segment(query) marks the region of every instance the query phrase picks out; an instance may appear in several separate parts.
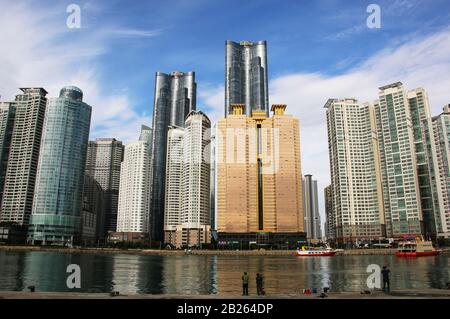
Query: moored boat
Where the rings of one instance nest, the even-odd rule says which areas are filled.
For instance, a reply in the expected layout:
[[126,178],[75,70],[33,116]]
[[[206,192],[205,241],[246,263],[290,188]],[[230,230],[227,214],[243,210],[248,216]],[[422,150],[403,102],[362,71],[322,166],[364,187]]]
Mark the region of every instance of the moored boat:
[[417,257],[434,256],[439,255],[440,251],[434,248],[431,241],[415,240],[411,241],[407,241],[399,243],[399,247],[395,255],[398,257]]
[[334,250],[328,247],[326,248],[310,248],[312,247],[305,248],[303,245],[302,249],[297,249],[296,253],[293,255],[300,257],[312,257],[329,256],[333,256],[337,253]]

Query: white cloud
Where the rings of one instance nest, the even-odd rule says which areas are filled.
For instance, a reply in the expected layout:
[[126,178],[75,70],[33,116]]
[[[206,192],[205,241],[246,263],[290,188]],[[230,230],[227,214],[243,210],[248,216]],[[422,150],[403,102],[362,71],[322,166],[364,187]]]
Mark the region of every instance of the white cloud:
[[[328,147],[324,105],[329,98],[356,97],[362,102],[376,100],[378,92],[378,87],[402,80],[407,90],[422,87],[428,91],[433,114],[440,113],[444,105],[450,102],[450,30],[447,29],[426,37],[410,39],[393,47],[389,47],[368,58],[366,62],[339,75],[328,76],[321,72],[313,73],[299,73],[281,76],[272,80],[270,84],[270,100],[272,104],[279,103],[284,103],[288,104],[287,112],[298,117],[301,123],[301,142],[302,168],[303,174],[312,174],[319,182],[319,198],[322,215],[324,211],[323,200],[323,189],[330,181],[329,170]],[[210,114],[218,114],[220,118],[223,113],[223,86],[209,88],[208,92],[203,92],[200,96],[207,107],[212,110]]]
[[139,30],[116,27],[110,27],[101,29],[89,28],[77,30],[67,29],[65,22],[65,6],[60,7],[62,12],[20,2],[0,1],[1,8],[0,15],[0,39],[2,46],[0,53],[0,92],[3,100],[12,100],[20,87],[36,86],[43,87],[49,92],[49,97],[57,97],[62,86],[73,85],[80,87],[84,93],[84,101],[93,107],[91,127],[91,138],[103,137],[115,137],[127,142],[138,139],[140,124],[150,124],[150,117],[146,114],[142,114],[135,111],[132,106],[125,87],[113,95],[103,87],[100,80],[101,75],[97,63],[98,58],[108,50],[108,44],[113,37],[148,37],[160,34],[160,30]]

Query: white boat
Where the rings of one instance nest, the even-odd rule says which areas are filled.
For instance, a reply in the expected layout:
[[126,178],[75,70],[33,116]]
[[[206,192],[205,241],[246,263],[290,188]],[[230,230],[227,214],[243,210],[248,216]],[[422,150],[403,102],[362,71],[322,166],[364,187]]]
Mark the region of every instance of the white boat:
[[301,249],[297,249],[295,256],[302,257],[311,257],[330,256],[334,256],[336,253],[332,248],[328,247],[325,248],[321,247],[322,248],[307,247],[303,246]]

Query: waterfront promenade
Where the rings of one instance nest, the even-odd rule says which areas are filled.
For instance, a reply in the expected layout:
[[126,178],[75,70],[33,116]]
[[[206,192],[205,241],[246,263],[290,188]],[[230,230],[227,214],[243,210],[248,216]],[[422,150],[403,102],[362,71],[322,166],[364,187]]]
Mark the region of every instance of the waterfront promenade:
[[[262,296],[246,296],[226,294],[195,295],[153,294],[121,294],[117,296],[112,296],[107,293],[55,292],[39,292],[17,291],[0,291],[0,299],[185,299],[240,299],[244,300],[255,299],[320,299],[318,294],[305,295],[301,294],[277,294]],[[450,299],[450,290],[442,289],[426,289],[422,290],[407,289],[403,290],[392,291],[389,295],[379,291],[375,291],[370,294],[361,294],[361,292],[328,292],[326,299],[427,299],[431,298],[436,299]]]

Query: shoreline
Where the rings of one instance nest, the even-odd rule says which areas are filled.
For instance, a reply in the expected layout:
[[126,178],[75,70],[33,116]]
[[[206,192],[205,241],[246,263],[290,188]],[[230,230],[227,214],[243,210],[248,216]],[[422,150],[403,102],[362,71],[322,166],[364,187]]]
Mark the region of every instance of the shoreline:
[[[186,300],[193,299],[241,299],[248,300],[257,299],[261,300],[268,299],[320,299],[318,294],[307,295],[297,294],[271,294],[264,296],[246,296],[226,294],[196,295],[166,294],[120,294],[112,297],[109,293],[57,292],[39,292],[17,291],[0,291],[0,299],[157,299],[155,300],[168,299]],[[413,289],[409,289],[392,291],[389,295],[378,290],[374,291],[370,294],[362,294],[359,292],[328,292],[326,299],[426,299],[430,298],[437,299],[450,299],[450,290],[444,289],[430,289],[421,290]]]
[[[192,255],[201,256],[292,256],[296,252],[293,250],[208,250],[191,250],[189,253],[183,250],[170,250],[148,249],[128,249],[106,248],[71,248],[51,247],[29,246],[12,246],[0,245],[0,251],[13,252],[44,252],[67,253],[105,254],[123,254],[146,255],[182,256]],[[350,256],[373,255],[394,255],[397,248],[376,248],[374,249],[360,249],[346,250],[342,252],[338,252],[335,256]],[[446,255],[450,254],[450,249],[446,247],[441,254]]]

